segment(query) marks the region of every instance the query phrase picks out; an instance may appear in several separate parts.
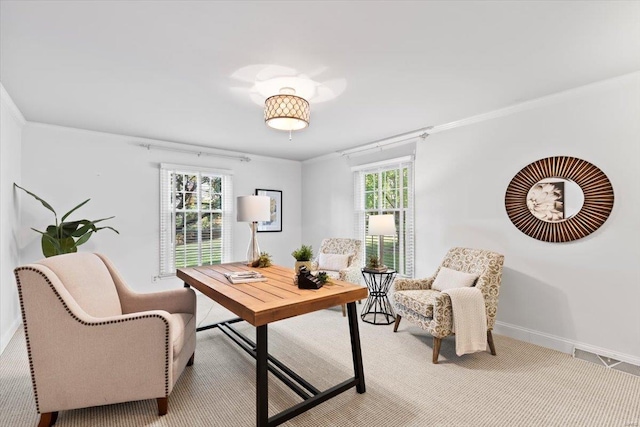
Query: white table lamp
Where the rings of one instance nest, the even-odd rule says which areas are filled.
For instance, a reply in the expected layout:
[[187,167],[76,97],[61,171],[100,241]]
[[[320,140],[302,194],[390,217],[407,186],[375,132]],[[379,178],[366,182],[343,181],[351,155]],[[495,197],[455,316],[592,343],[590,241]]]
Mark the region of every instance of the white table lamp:
[[270,206],[270,197],[264,196],[248,195],[250,196],[237,196],[237,222],[250,222],[251,236],[247,252],[247,263],[250,264],[261,256],[256,235],[257,221],[270,221],[271,217]]
[[383,264],[383,247],[384,243],[383,236],[396,236],[395,215],[391,214],[385,214],[383,215],[370,215],[369,218],[368,235],[373,236],[379,236],[379,242],[378,246],[379,254],[379,261],[382,268],[386,268]]

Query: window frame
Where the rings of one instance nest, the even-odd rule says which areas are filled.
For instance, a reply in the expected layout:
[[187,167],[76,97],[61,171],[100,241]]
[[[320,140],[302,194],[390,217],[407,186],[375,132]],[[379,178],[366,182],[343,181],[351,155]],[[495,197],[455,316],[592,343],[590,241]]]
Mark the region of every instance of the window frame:
[[[399,229],[396,237],[398,249],[393,251],[398,254],[398,275],[404,277],[413,277],[414,273],[414,201],[415,197],[414,176],[414,156],[407,156],[358,166],[352,168],[354,176],[354,207],[355,217],[354,221],[356,237],[363,241],[363,260],[366,264],[368,240],[373,238],[367,235],[368,222],[367,217],[372,214],[397,214]],[[383,187],[380,183],[381,176],[386,172],[395,170],[399,172],[399,184],[395,188],[399,195],[399,204],[402,206],[405,199],[403,170],[407,168],[406,207],[384,207],[381,203],[383,195]],[[378,185],[376,191],[377,200],[375,208],[366,209],[366,198],[365,177],[369,174],[378,174]]]
[[[176,270],[176,214],[182,212],[176,208],[175,197],[175,174],[193,175],[197,177],[197,209],[189,212],[183,210],[185,215],[190,212],[194,213],[198,216],[197,239],[199,245],[197,252],[198,263],[192,266],[202,265],[202,233],[201,220],[202,214],[219,212],[222,218],[221,233],[221,263],[230,262],[232,257],[233,244],[232,239],[233,215],[233,171],[229,170],[164,163],[160,163],[160,230],[159,277],[168,277],[175,276]],[[221,177],[221,209],[202,209],[202,176]]]

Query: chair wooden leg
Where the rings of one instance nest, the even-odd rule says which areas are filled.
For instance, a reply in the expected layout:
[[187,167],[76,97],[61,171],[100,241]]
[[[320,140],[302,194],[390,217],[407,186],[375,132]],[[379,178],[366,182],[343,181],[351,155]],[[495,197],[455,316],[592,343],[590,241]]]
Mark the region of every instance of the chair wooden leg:
[[342,309],[342,316],[345,317],[346,317],[346,305],[344,304],[343,303],[341,307]]
[[194,364],[195,352],[194,352],[190,358],[187,363],[187,366],[192,366]]
[[490,350],[490,353],[495,356],[496,354],[495,346],[494,344],[491,330],[487,330],[487,339]]
[[433,340],[433,350],[432,363],[434,364],[438,364],[439,350],[440,352],[441,343],[442,339],[434,337]]
[[54,425],[57,420],[58,415],[58,411],[54,412],[42,413],[38,424],[38,427],[50,427]]
[[396,318],[395,320],[393,332],[397,332],[397,330],[401,320],[401,316],[398,314],[396,314]]
[[165,397],[161,398],[157,398],[158,412],[159,416],[162,416],[167,414],[168,408],[168,397]]

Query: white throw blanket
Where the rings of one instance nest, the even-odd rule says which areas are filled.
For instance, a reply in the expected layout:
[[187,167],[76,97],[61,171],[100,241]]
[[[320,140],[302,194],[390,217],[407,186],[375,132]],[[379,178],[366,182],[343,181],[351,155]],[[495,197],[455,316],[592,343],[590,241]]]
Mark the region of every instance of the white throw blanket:
[[459,356],[470,353],[481,351],[485,351],[487,346],[487,325],[485,304],[483,296],[480,290],[474,287],[463,287],[459,288],[454,288],[442,291],[450,296],[452,303],[453,326],[456,337],[456,354]]

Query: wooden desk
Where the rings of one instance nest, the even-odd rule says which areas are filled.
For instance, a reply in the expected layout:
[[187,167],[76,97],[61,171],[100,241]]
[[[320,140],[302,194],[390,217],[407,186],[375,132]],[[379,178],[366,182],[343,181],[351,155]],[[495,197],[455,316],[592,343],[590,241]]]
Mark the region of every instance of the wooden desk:
[[[256,383],[257,387],[256,406],[257,427],[276,426],[353,387],[360,393],[365,393],[365,386],[355,301],[367,298],[367,288],[357,285],[332,279],[332,285],[326,285],[317,290],[299,290],[293,282],[294,270],[278,266],[255,269],[239,263],[217,265],[177,269],[177,276],[184,281],[185,286],[192,286],[237,315],[238,318],[198,328],[199,331],[215,328],[219,329],[256,359]],[[324,391],[320,391],[274,357],[268,354],[267,325],[272,322],[347,303],[348,318],[354,367],[354,377]],[[268,370],[301,397],[303,401],[280,413],[269,417],[268,412]],[[225,272],[256,270],[269,279],[263,282],[232,284],[224,277]],[[230,325],[244,320],[256,327],[256,344]]]

